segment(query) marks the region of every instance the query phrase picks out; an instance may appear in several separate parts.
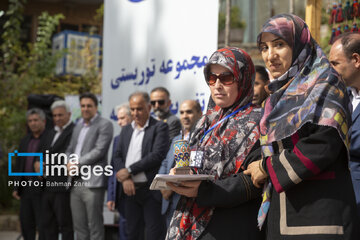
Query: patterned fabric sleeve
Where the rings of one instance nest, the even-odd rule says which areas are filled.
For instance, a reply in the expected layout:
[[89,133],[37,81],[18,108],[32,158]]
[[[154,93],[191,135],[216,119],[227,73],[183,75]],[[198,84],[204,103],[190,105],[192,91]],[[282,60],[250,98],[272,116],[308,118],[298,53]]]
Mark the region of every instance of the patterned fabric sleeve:
[[[332,127],[322,126],[311,124],[306,124],[304,127],[290,137],[290,141],[284,141],[278,142],[279,154],[274,154],[273,156],[266,158],[266,169],[270,177],[272,183],[278,193],[291,189],[295,185],[306,179],[312,178],[315,179],[331,179],[335,178],[335,173],[325,169],[341,157],[340,155],[344,149],[345,146],[336,129]],[[342,157],[346,160],[346,156]]]

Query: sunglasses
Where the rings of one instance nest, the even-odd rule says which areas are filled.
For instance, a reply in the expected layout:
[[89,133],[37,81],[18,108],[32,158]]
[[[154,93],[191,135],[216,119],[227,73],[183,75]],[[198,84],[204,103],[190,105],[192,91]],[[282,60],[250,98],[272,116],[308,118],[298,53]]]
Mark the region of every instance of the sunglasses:
[[207,84],[211,86],[215,85],[215,84],[218,78],[220,80],[221,84],[226,85],[230,85],[234,83],[235,81],[234,75],[230,72],[220,73],[222,74],[217,74],[210,72],[206,80]]
[[150,101],[151,105],[154,106],[156,105],[157,102],[159,105],[164,105],[165,104],[165,100],[153,100],[155,101]]

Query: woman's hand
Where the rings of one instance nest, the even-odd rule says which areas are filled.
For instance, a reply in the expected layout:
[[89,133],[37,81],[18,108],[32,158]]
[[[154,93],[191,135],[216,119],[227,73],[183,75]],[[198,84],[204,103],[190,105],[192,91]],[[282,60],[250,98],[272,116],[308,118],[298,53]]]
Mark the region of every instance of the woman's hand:
[[201,183],[201,181],[184,181],[179,184],[171,183],[172,182],[167,182],[167,185],[175,192],[181,195],[183,195],[187,197],[197,197],[198,193],[198,189]]
[[171,168],[169,174],[170,175],[175,175],[175,168]]
[[255,187],[260,188],[262,184],[264,184],[268,176],[264,171],[261,166],[261,160],[253,162],[248,166],[248,167],[243,173],[247,175],[251,175],[251,178]]

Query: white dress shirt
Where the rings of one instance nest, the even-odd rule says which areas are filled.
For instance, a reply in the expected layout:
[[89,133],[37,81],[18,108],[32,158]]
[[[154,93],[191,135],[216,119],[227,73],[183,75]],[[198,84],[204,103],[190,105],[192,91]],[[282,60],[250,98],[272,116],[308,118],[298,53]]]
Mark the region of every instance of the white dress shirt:
[[54,129],[56,132],[56,133],[53,139],[51,146],[53,146],[56,141],[60,136],[63,132],[65,128],[66,129],[71,123],[72,122],[70,118],[69,120],[61,129],[59,126],[55,126]]
[[90,128],[91,124],[98,115],[97,113],[89,122],[88,124],[84,122],[84,120],[83,119],[79,120],[79,123],[77,124],[82,124],[83,126],[79,134],[76,147],[75,150],[75,155],[76,153],[79,158],[81,157],[81,152],[85,138],[87,133]]
[[[140,128],[136,126],[135,121],[132,121],[131,125],[133,129],[133,131],[128,150],[126,157],[125,167],[127,168],[131,166],[133,164],[141,160],[142,154],[142,145],[145,132],[145,128],[149,125],[149,118],[145,123],[144,127]],[[142,182],[147,182],[147,178],[144,172],[141,172],[135,175],[131,174],[132,176],[132,180],[137,183]]]
[[359,90],[358,92],[355,88],[351,87],[350,90],[351,90],[351,94],[350,99],[352,103],[353,108],[352,111],[354,112],[356,108],[360,102],[360,97]]

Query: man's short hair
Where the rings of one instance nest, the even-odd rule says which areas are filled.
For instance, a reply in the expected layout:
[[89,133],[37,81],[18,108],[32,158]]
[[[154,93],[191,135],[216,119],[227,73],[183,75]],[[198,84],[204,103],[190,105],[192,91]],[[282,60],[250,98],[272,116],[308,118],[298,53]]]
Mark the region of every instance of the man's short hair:
[[130,101],[132,97],[137,96],[142,96],[146,103],[150,104],[150,98],[148,93],[146,92],[141,91],[137,91],[133,93],[129,96],[128,100]]
[[80,102],[82,98],[88,98],[92,99],[96,107],[98,106],[98,101],[97,97],[93,94],[89,92],[85,92],[87,93],[82,93],[79,98]]
[[260,79],[265,83],[267,83],[269,80],[269,76],[267,71],[266,68],[260,65],[255,65],[255,72],[259,74],[260,75]]
[[55,108],[57,108],[61,107],[65,108],[66,112],[70,113],[71,112],[70,108],[67,103],[63,100],[59,100],[54,102],[53,103],[50,108],[52,112]]
[[35,114],[39,115],[39,116],[41,120],[45,120],[46,118],[44,111],[39,108],[33,108],[29,109],[26,113],[26,118],[27,120],[29,116]]
[[340,35],[335,39],[335,41],[340,40],[345,56],[349,59],[351,59],[353,53],[356,53],[360,55],[360,33],[351,32],[347,32]]
[[130,108],[128,103],[124,103],[120,105],[117,105],[115,108],[116,114],[122,109],[124,109],[126,114],[129,116],[131,116]]
[[170,94],[168,90],[164,87],[157,87],[153,89],[152,88],[151,93],[158,91],[164,92],[168,97],[169,98],[170,98]]

